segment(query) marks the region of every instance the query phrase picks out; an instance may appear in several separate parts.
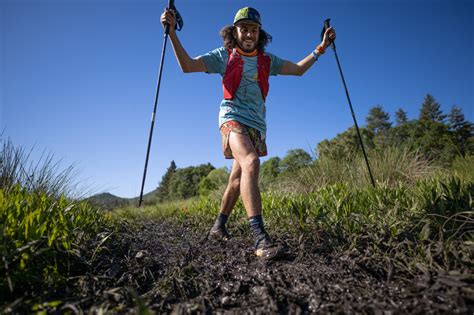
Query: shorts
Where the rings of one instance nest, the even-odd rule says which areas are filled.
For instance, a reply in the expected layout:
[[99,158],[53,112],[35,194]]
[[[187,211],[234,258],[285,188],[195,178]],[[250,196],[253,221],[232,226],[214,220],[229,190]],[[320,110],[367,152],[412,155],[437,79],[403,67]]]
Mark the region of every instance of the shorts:
[[220,130],[222,138],[222,148],[224,155],[226,159],[233,159],[233,155],[230,147],[229,142],[230,133],[233,132],[245,135],[248,135],[255,149],[258,156],[261,157],[267,155],[267,148],[265,140],[262,136],[260,131],[242,124],[236,121],[227,121],[221,125]]

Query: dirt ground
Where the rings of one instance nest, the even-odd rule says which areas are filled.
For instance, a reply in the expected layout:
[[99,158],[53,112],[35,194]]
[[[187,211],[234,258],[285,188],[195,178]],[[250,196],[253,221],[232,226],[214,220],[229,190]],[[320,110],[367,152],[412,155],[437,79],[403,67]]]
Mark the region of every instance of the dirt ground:
[[250,231],[245,229],[233,231],[233,238],[227,242],[206,240],[202,228],[193,228],[191,223],[177,224],[149,221],[144,223],[134,232],[114,233],[99,247],[85,272],[70,279],[63,301],[62,312],[69,311],[73,313],[86,312],[137,313],[146,309],[158,313],[172,313],[176,314],[197,313],[255,314],[268,313],[298,314],[315,313],[421,314],[472,314],[474,310],[474,289],[472,278],[458,275],[438,275],[411,277],[392,276],[387,282],[387,275],[365,265],[362,259],[357,260],[346,255],[325,251],[323,244],[301,237],[297,238],[281,235],[275,238],[287,245],[292,255],[278,261],[262,261],[254,256]]

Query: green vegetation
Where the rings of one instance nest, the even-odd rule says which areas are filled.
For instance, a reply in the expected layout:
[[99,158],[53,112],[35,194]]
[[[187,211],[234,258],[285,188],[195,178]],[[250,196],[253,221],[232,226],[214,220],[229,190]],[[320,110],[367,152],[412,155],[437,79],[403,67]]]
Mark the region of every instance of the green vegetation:
[[[425,158],[443,167],[448,167],[457,155],[465,156],[474,154],[474,146],[472,134],[474,125],[464,119],[462,112],[457,106],[453,105],[448,121],[445,120],[446,116],[440,111],[440,106],[432,96],[427,94],[420,110],[419,119],[408,121],[406,114],[403,109],[399,109],[396,114],[397,124],[394,128],[389,120],[389,114],[383,111],[382,106],[378,105],[371,109],[367,118],[367,128],[360,129],[368,150],[383,150],[388,147],[404,147],[411,151],[419,153]],[[317,145],[319,156],[343,160],[357,152],[359,144],[354,128],[350,129],[332,139],[323,141]]]
[[82,245],[95,236],[98,231],[105,226],[105,219],[98,211],[93,209],[86,202],[79,202],[70,197],[72,181],[72,167],[60,172],[58,164],[52,163],[53,158],[50,154],[40,163],[28,167],[28,156],[22,148],[16,148],[9,142],[3,142],[0,154],[0,252],[2,256],[0,290],[0,295],[7,300],[12,297],[25,295],[32,297],[41,292],[55,292],[74,271],[83,259],[81,252]]
[[196,167],[192,166],[186,168],[178,169],[174,161],[172,161],[165,174],[164,174],[159,187],[150,195],[146,196],[144,199],[146,205],[155,204],[158,202],[178,200],[190,198],[198,195],[200,188],[199,186],[201,181],[205,179],[208,174],[215,169],[210,163],[200,165]]

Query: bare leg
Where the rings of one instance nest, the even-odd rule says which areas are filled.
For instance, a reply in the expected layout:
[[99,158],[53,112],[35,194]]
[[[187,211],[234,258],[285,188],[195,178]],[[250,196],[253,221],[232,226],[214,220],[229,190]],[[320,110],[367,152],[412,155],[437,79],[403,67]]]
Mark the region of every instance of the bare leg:
[[240,195],[241,168],[238,162],[234,160],[232,168],[227,187],[224,193],[221,203],[220,212],[228,216],[230,215]]
[[241,169],[240,184],[240,191],[242,198],[248,217],[253,217],[262,213],[261,197],[258,185],[258,180],[260,161],[254,147],[251,142],[250,138],[246,135],[239,134],[232,131],[229,137],[229,142],[234,158],[239,164]]

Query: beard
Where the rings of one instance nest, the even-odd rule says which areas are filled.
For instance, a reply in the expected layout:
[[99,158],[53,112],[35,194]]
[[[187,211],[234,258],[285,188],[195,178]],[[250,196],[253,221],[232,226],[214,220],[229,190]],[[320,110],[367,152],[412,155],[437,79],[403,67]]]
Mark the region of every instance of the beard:
[[251,43],[239,40],[236,41],[239,47],[242,51],[247,52],[249,53],[254,51],[255,50],[257,46],[257,42],[255,41],[251,42]]

